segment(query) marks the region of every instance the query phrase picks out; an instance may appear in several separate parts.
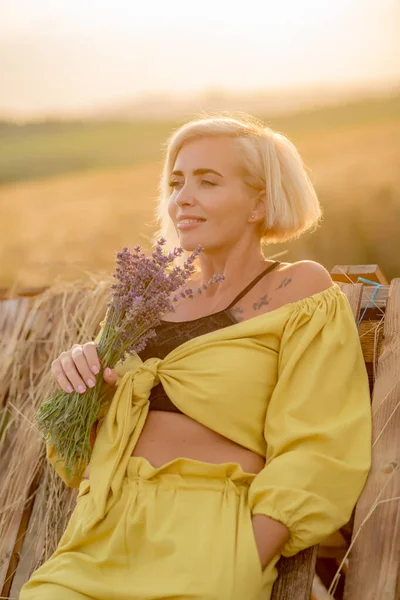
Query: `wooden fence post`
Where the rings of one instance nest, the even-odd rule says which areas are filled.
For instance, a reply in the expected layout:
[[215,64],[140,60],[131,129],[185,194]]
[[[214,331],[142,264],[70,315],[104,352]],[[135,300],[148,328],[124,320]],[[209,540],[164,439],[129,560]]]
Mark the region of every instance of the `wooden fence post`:
[[379,358],[372,400],[373,426],[373,455],[371,471],[356,508],[352,544],[349,560],[349,566],[345,581],[344,600],[400,600],[400,332],[400,278],[394,278],[390,285],[384,322],[384,338]]

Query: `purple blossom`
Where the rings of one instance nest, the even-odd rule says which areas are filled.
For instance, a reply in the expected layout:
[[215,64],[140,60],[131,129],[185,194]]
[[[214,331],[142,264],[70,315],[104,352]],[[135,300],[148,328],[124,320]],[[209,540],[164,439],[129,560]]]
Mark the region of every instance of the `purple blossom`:
[[[181,298],[194,298],[194,290],[184,287],[195,269],[195,262],[202,249],[198,247],[181,266],[174,265],[174,260],[182,254],[183,248],[177,248],[165,254],[162,247],[167,243],[164,239],[159,239],[150,257],[146,255],[138,244],[132,251],[126,246],[116,254],[116,268],[113,275],[115,282],[111,287],[111,298],[107,305],[107,313],[100,340],[97,345],[98,353],[102,366],[115,366],[119,361],[123,362],[127,356],[139,352],[144,349],[149,340],[156,336],[155,328],[159,325],[162,315],[175,310],[174,304]],[[85,403],[79,393],[68,394],[64,392],[59,392],[42,405],[37,415],[37,423],[45,438],[54,440],[56,453],[64,460],[67,473],[71,473],[82,458],[87,462],[90,455],[90,431],[104,397],[102,379],[98,377],[95,388],[89,388],[85,393]],[[203,288],[223,280],[224,275],[215,275]],[[203,293],[200,286],[196,292]]]
[[[183,288],[195,270],[195,262],[202,250],[201,246],[195,249],[181,267],[173,264],[176,258],[182,255],[183,249],[177,248],[165,254],[163,250],[167,240],[161,238],[156,243],[151,255],[146,255],[140,246],[135,246],[132,252],[127,246],[117,253],[117,265],[113,276],[116,281],[111,287],[112,299],[108,305],[110,309],[104,328],[105,336],[100,339],[99,348],[107,348],[108,359],[114,364],[119,360],[123,361],[127,355],[137,352],[144,348],[148,340],[155,336],[155,328],[160,323],[162,315],[175,310],[174,304],[182,299],[195,297],[192,289]],[[211,281],[202,287],[206,290]]]

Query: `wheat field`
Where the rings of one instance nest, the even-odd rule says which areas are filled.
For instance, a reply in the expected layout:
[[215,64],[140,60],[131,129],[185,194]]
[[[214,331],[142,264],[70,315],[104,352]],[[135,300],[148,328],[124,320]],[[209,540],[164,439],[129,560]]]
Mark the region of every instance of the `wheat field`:
[[[41,142],[19,133],[19,138],[3,136],[0,147],[3,158],[0,162],[0,210],[1,214],[0,287],[49,285],[57,280],[78,280],[96,272],[112,272],[115,264],[115,251],[139,243],[148,248],[155,228],[154,212],[162,158],[161,145],[176,124],[165,122],[136,126],[135,139],[128,123],[114,132],[114,142],[110,143],[110,132],[99,126],[85,146],[82,130],[76,140],[70,131],[68,140],[63,142],[62,135],[46,137],[41,133]],[[288,244],[266,246],[266,257],[277,257],[288,262],[304,259],[316,260],[330,270],[335,264],[378,263],[389,279],[400,274],[400,98],[382,107],[336,107],[267,121],[271,126],[288,135],[297,146],[310,172],[324,212],[324,219],[317,231]],[[28,167],[30,159],[41,168],[34,173]],[[75,153],[75,162],[65,157],[73,155],[72,148]],[[52,148],[57,161],[51,160]],[[81,146],[73,146],[81,139]],[[118,152],[111,152],[117,146]]]

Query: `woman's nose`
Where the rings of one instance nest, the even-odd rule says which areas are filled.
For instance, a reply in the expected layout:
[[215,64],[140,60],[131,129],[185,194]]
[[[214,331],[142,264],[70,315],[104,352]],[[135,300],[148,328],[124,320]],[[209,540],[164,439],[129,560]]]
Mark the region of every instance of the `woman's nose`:
[[177,205],[179,206],[192,205],[195,203],[195,199],[192,193],[188,189],[182,188],[177,195],[175,200]]

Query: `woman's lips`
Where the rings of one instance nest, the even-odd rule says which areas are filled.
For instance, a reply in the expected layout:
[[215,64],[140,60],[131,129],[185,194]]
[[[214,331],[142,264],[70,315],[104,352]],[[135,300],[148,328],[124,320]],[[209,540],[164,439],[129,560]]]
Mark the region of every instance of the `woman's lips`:
[[180,220],[177,224],[177,229],[182,230],[187,230],[192,229],[196,227],[205,222],[205,220],[201,219],[193,219],[187,218],[189,219],[184,219]]

